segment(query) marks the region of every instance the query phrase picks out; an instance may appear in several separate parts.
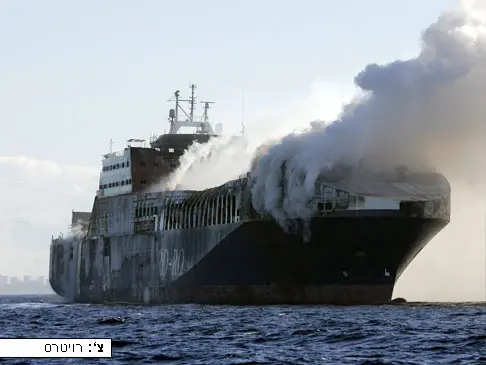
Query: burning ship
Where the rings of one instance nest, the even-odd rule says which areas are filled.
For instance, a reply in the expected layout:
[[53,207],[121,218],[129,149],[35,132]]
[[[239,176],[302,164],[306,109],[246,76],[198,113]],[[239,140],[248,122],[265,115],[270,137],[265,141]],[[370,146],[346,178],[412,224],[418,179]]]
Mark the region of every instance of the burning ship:
[[[175,91],[175,108],[169,111],[170,132],[150,140],[150,145],[139,145],[143,140],[130,140],[122,151],[103,155],[99,184],[91,212],[72,212],[71,232],[65,237],[52,238],[50,249],[50,284],[55,292],[69,301],[92,303],[124,303],[147,304],[181,303],[230,304],[376,304],[390,302],[396,281],[414,258],[450,221],[450,185],[443,175],[434,171],[409,171],[403,166],[386,173],[369,174],[359,179],[347,180],[319,178],[316,184],[314,197],[309,203],[315,213],[309,222],[310,236],[306,240],[298,229],[290,232],[284,229],[269,215],[258,214],[252,204],[252,173],[218,186],[203,190],[147,189],[150,185],[167,177],[178,168],[180,156],[195,142],[207,143],[210,138],[221,133],[222,125],[216,125],[216,133],[208,121],[209,102],[204,102],[204,116],[196,121],[194,117],[195,98],[193,85],[190,100],[180,100],[179,91]],[[178,133],[181,127],[197,128],[191,135]],[[180,102],[189,102],[191,109],[187,113]]]

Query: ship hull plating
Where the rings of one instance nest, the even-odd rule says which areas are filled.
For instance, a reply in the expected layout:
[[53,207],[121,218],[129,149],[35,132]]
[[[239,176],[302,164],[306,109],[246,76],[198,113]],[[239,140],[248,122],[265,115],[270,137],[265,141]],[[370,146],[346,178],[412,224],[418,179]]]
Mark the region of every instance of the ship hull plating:
[[304,243],[300,235],[284,233],[274,221],[248,221],[210,227],[201,227],[180,231],[162,232],[91,239],[65,239],[54,241],[51,247],[51,286],[60,295],[75,302],[118,302],[144,304],[183,303],[228,304],[374,304],[385,303],[391,300],[395,282],[415,256],[448,222],[440,219],[407,217],[401,211],[348,211],[313,219],[311,223],[311,240]]

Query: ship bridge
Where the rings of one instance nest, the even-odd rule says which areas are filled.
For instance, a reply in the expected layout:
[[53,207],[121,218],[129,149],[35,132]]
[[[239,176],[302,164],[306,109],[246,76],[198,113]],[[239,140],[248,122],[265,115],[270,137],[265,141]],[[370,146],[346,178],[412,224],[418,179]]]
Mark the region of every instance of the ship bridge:
[[[194,95],[195,85],[191,85],[191,97],[187,100],[180,99],[178,90],[174,93],[175,99],[175,108],[169,110],[169,118],[170,132],[163,135],[152,137],[148,143],[143,139],[129,139],[126,146],[123,150],[116,152],[111,151],[113,143],[110,139],[110,152],[103,156],[97,196],[100,198],[147,191],[149,187],[160,182],[165,177],[171,174],[180,164],[179,159],[193,143],[207,143],[211,138],[222,134],[222,123],[216,123],[214,130],[209,119],[208,111],[211,101],[201,101],[204,106],[204,111],[201,117],[195,117],[196,96]],[[181,128],[195,128],[194,133],[178,133]],[[182,107],[181,102],[189,102],[190,106],[188,112]]]

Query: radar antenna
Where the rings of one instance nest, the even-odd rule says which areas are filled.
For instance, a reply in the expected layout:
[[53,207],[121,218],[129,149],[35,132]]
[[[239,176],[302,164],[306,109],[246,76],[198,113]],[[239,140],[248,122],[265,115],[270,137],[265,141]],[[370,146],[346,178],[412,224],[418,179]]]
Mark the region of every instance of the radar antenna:
[[[194,116],[196,101],[195,91],[196,85],[192,83],[191,88],[191,97],[188,99],[180,99],[179,97],[180,93],[178,89],[174,94],[175,98],[175,108],[169,110],[169,119],[170,127],[169,134],[177,134],[177,133],[181,127],[192,127],[196,128],[196,133],[201,134],[208,134],[213,135],[215,134],[210,123],[208,114],[209,104],[215,103],[211,101],[203,101],[204,105],[204,112],[199,121],[196,121]],[[181,106],[181,102],[188,102],[190,106],[189,113]],[[186,120],[179,120],[179,112],[186,116]]]
[[208,115],[208,111],[210,107],[209,104],[214,104],[214,102],[210,101],[202,101],[199,103],[204,104],[204,112],[202,118],[204,122],[208,122],[209,117]]

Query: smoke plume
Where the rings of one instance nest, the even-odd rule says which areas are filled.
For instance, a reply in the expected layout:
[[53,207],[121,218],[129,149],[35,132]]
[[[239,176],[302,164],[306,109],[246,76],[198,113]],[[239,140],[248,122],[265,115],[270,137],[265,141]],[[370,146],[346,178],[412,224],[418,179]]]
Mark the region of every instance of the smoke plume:
[[300,133],[309,126],[308,120],[314,119],[316,115],[333,118],[338,114],[342,106],[341,100],[349,95],[347,91],[332,84],[321,82],[317,82],[312,85],[310,94],[297,99],[275,111],[269,112],[246,126],[245,138],[223,137],[223,136],[212,138],[205,144],[194,143],[180,159],[180,166],[169,178],[155,185],[151,189],[158,190],[166,188],[172,189],[177,187],[181,189],[203,189],[213,187],[245,174],[256,165],[259,158],[268,151],[268,148],[290,133]]
[[152,190],[171,189],[177,189],[200,190],[218,185],[224,183],[226,179],[220,179],[222,173],[228,179],[236,178],[245,171],[237,161],[242,159],[247,160],[252,156],[247,151],[247,140],[243,138],[238,138],[221,136],[211,138],[207,143],[201,144],[197,142],[191,145],[179,159],[179,167],[170,175],[167,178],[151,188]]
[[[313,128],[301,134],[291,134],[275,145],[261,158],[252,174],[256,178],[252,190],[254,207],[261,212],[270,212],[279,222],[289,218],[308,218],[311,213],[306,206],[314,191],[314,184],[319,175],[344,160],[355,165],[364,157],[370,165],[392,166],[403,163],[413,167],[433,166],[452,176],[459,176],[472,184],[483,180],[484,156],[486,141],[486,104],[482,101],[486,78],[486,40],[484,19],[474,12],[464,10],[444,14],[422,34],[422,50],[416,58],[403,61],[397,61],[384,65],[370,64],[355,77],[355,84],[365,93],[362,97],[346,106],[339,118],[328,126]],[[278,191],[285,180],[286,199],[281,203]],[[285,170],[280,168],[285,161]]]
[[[399,283],[398,289],[414,295],[419,300],[484,300],[485,255],[484,251],[486,166],[486,103],[483,99],[486,94],[486,19],[484,2],[464,1],[460,10],[444,13],[422,33],[421,50],[415,58],[394,61],[386,65],[369,64],[354,79],[360,95],[343,107],[337,120],[326,124],[314,123],[311,128],[279,138],[256,149],[253,155],[246,155],[238,161],[244,161],[253,178],[252,195],[254,208],[258,211],[272,214],[281,224],[288,218],[307,218],[311,215],[307,203],[313,192],[315,180],[324,172],[331,171],[343,161],[352,165],[365,158],[370,165],[391,166],[404,163],[412,167],[434,166],[448,178],[452,186],[452,213],[451,222],[414,262]],[[217,160],[207,159],[198,173],[219,178],[218,184],[245,172],[239,163],[225,171]],[[432,276],[432,284],[437,292],[431,292],[430,287],[416,286],[418,273],[422,279]],[[285,184],[286,198],[282,203],[280,195],[282,180]],[[475,290],[464,290],[468,283]],[[232,158],[226,158],[226,163],[231,163]],[[458,273],[458,268],[464,268],[464,272]]]

